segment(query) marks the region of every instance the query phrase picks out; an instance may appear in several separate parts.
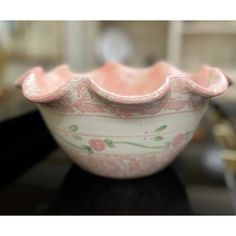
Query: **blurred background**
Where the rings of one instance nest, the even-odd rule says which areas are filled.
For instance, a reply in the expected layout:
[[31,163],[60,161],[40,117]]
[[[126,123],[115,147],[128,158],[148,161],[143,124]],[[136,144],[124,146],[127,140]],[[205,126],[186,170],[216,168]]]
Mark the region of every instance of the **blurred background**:
[[[63,152],[52,143],[47,150],[36,157],[34,153],[27,151],[24,158],[20,157],[17,147],[25,134],[21,129],[31,129],[26,122],[18,123],[20,118],[37,110],[36,106],[25,99],[19,90],[14,88],[13,83],[20,75],[36,65],[42,65],[46,70],[63,63],[69,64],[74,71],[83,72],[93,69],[110,60],[115,60],[134,67],[146,67],[160,60],[165,60],[188,72],[196,72],[203,63],[222,68],[235,82],[223,96],[213,99],[193,139],[176,160],[172,166],[178,175],[186,190],[194,214],[236,214],[236,208],[236,121],[236,21],[76,21],[0,21],[0,113],[1,147],[3,151],[0,158],[0,174],[1,178],[0,201],[0,214],[23,214],[44,212],[48,203],[54,196],[71,166],[71,163]],[[3,148],[7,147],[16,152],[9,157],[9,152]],[[32,126],[36,134],[42,127]],[[24,144],[26,149],[30,142],[26,139]],[[10,136],[12,141],[4,141]],[[34,121],[39,118],[30,118]],[[33,139],[31,134],[28,139]],[[20,204],[18,198],[22,199]]]

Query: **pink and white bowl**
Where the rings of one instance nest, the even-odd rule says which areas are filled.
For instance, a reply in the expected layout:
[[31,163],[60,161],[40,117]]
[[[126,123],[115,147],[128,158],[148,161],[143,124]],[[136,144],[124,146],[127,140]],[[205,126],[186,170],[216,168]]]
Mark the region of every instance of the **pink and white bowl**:
[[160,62],[150,67],[143,69],[130,68],[117,63],[108,63],[94,71],[83,74],[77,74],[71,71],[68,66],[62,65],[47,73],[40,67],[35,67],[22,76],[16,81],[15,85],[22,90],[25,97],[31,101],[37,103],[40,111],[51,133],[60,146],[77,165],[90,172],[103,176],[114,178],[132,178],[146,176],[165,168],[179,153],[191,139],[211,97],[217,96],[223,93],[232,82],[222,70],[203,65],[197,74],[187,74],[164,62]]

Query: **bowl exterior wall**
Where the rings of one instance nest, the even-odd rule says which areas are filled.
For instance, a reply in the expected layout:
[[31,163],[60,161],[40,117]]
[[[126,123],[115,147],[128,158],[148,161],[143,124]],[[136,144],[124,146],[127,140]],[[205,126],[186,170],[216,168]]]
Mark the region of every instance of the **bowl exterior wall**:
[[[205,110],[207,103],[203,103],[201,106],[189,108],[187,105],[178,110],[174,107],[171,109],[163,109],[158,112],[142,114],[141,113],[125,114],[120,115],[109,112],[79,112],[71,113],[55,111],[47,106],[40,106],[41,113],[47,125],[55,139],[73,161],[82,168],[90,172],[103,176],[114,178],[131,178],[145,176],[161,170],[169,164],[187,144],[191,139],[198,124]],[[108,110],[113,104],[106,104]],[[152,105],[158,108],[160,105],[158,100],[158,104]],[[145,104],[143,110],[147,109]],[[119,110],[119,106],[115,108]]]

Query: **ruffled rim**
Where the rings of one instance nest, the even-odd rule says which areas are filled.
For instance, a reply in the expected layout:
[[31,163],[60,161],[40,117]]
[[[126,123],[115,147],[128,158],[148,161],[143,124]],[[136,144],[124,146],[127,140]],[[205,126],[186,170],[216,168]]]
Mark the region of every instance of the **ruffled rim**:
[[[64,95],[66,89],[69,85],[71,80],[76,77],[87,78],[89,89],[105,99],[115,102],[127,104],[135,104],[154,101],[166,95],[171,89],[171,80],[176,79],[185,83],[187,88],[191,91],[202,96],[209,97],[217,96],[225,92],[228,86],[232,84],[232,80],[220,69],[204,65],[200,67],[200,70],[195,74],[188,74],[165,62],[160,62],[148,68],[138,69],[130,68],[118,63],[108,63],[94,71],[83,74],[76,74],[72,72],[68,66],[64,65],[58,67],[47,73],[40,67],[36,67],[30,70],[19,78],[15,83],[15,86],[22,89],[24,96],[30,100],[35,102],[44,103],[57,99]],[[99,84],[99,80],[95,80],[98,73],[102,73],[106,74],[108,70],[111,78],[115,72],[116,74],[117,68],[120,72],[130,70],[138,72],[144,70],[149,72],[153,70],[157,75],[156,79],[160,79],[158,76],[158,71],[162,70],[166,70],[166,74],[161,81],[152,91],[141,95],[126,95],[106,89],[103,85]],[[112,77],[116,78],[117,76]]]

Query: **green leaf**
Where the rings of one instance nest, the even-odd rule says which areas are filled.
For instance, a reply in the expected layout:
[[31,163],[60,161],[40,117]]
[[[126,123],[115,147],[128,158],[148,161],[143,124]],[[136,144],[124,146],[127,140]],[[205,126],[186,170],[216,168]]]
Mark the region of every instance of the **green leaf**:
[[80,128],[76,125],[72,125],[68,127],[69,130],[75,132]]
[[164,138],[161,136],[157,136],[153,138],[155,139],[153,140],[158,141],[162,141]]
[[110,148],[115,148],[116,147],[113,143],[109,143],[106,145]]
[[111,139],[106,139],[105,138],[104,143],[106,143],[109,148],[115,148],[116,147]]
[[78,140],[82,140],[82,137],[78,135],[74,135],[73,137]]
[[161,132],[167,128],[167,125],[164,125],[154,130],[154,132]]
[[81,147],[83,150],[88,152],[89,153],[93,153],[93,152],[90,146],[86,145],[82,145],[82,147]]

